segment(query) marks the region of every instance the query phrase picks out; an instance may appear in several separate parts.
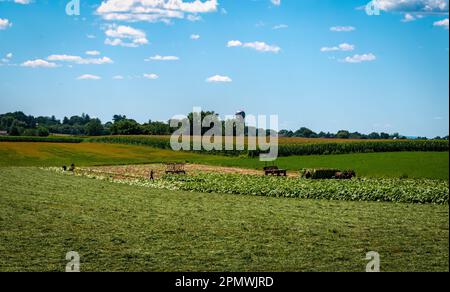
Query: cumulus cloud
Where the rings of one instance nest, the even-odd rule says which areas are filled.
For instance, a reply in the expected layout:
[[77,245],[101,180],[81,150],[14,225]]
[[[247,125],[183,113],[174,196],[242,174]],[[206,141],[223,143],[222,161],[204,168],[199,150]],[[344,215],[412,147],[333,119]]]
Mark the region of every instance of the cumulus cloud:
[[386,12],[394,12],[417,13],[449,13],[449,0],[395,0],[376,0],[376,4],[379,9]]
[[212,76],[206,79],[206,82],[211,83],[228,83],[232,82],[232,79],[230,77],[226,76],[218,75],[214,75],[216,76]]
[[13,56],[13,54],[11,53],[9,53],[5,55],[5,57],[0,59],[0,66],[6,63],[9,63]]
[[331,47],[325,47],[321,48],[321,52],[325,52],[342,51],[353,51],[355,48],[355,46],[350,44],[344,43],[337,46]]
[[25,62],[21,64],[22,67],[39,68],[55,68],[59,66],[56,63],[48,62],[44,60],[40,59],[35,59],[37,60],[30,60]]
[[275,45],[270,45],[264,42],[252,42],[244,43],[238,40],[232,40],[227,43],[227,47],[231,48],[232,47],[241,47],[253,49],[260,52],[279,53],[281,50],[281,48]]
[[29,4],[33,1],[29,0],[14,0],[14,3],[25,5]]
[[179,57],[175,56],[166,56],[156,55],[149,58],[145,59],[145,61],[178,61],[179,59]]
[[346,57],[343,61],[343,62],[350,63],[358,63],[375,61],[376,60],[376,56],[374,54],[370,53],[368,54],[357,55]]
[[8,19],[4,19],[0,18],[0,30],[4,30],[12,26],[12,24]]
[[124,21],[135,22],[139,21],[152,22],[162,22],[169,23],[174,19],[187,19],[191,21],[196,21],[200,19],[199,14],[216,12],[219,4],[217,0],[197,0],[193,1],[175,0],[105,0],[97,9],[96,13],[106,20],[115,21]]
[[52,55],[48,57],[47,56],[47,60],[51,61],[68,62],[83,65],[95,65],[110,64],[114,62],[109,58],[107,57],[97,58],[83,58],[79,56],[67,55]]
[[287,29],[289,26],[285,24],[278,24],[280,25],[275,25],[272,29],[276,30],[283,29]]
[[194,22],[202,20],[201,16],[193,14],[191,14],[187,16],[186,19],[192,22]]
[[404,19],[403,17],[402,22],[411,22],[416,20],[416,16],[410,13],[407,13],[404,15]]
[[114,46],[133,47],[137,47],[143,45],[145,45],[149,43],[145,32],[141,30],[128,26],[120,25],[110,25],[105,32],[106,37],[105,44],[108,45]]
[[112,79],[117,80],[122,80],[125,78],[121,75],[117,75],[112,77],[114,78]]
[[101,78],[100,76],[88,74],[85,74],[80,76],[76,79],[81,80],[100,80]]
[[158,79],[160,77],[156,74],[151,73],[149,74],[144,74],[143,77],[147,79],[154,80]]
[[239,47],[243,45],[243,43],[241,41],[237,40],[231,40],[233,41],[229,41],[227,44],[227,47]]
[[92,51],[87,51],[85,52],[87,56],[88,55],[93,56],[97,56],[101,54],[100,52],[95,50],[90,50]]
[[449,19],[448,18],[438,21],[434,22],[434,24],[433,25],[437,27],[442,27],[448,30],[449,28]]
[[428,15],[448,15],[449,11],[449,0],[372,0],[378,10],[390,13],[403,13],[404,15],[402,22],[411,22],[424,17]]
[[192,34],[190,37],[191,40],[199,40],[200,39],[200,35],[196,34]]
[[352,26],[335,26],[330,28],[330,31],[335,32],[351,32],[356,30],[356,28]]
[[281,0],[271,0],[271,3],[276,6],[280,6],[281,4]]

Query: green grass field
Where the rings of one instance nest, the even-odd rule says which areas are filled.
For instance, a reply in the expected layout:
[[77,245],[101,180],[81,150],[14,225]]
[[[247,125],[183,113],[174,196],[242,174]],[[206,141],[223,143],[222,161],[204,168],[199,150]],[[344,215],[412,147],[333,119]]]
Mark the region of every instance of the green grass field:
[[[78,144],[62,143],[24,143],[0,142],[0,166],[55,166],[70,165],[72,162],[80,166],[130,164],[156,163],[177,161],[224,166],[234,166],[245,168],[262,169],[265,164],[256,159],[245,157],[230,157],[164,150],[141,146],[95,143],[82,143]],[[378,153],[311,156],[300,156],[282,157],[277,160],[276,164],[281,167],[295,172],[303,168],[313,168],[326,167],[344,169],[354,169],[359,176],[372,177],[398,177],[444,179],[449,179],[449,152],[396,152],[394,153]]]
[[[414,178],[449,179],[449,152],[397,152],[391,153],[387,153],[379,153],[328,155],[302,156],[281,157],[277,159],[276,165],[289,170],[294,171],[304,168],[335,168],[343,170],[353,169],[357,172],[358,176],[369,177],[405,177]],[[231,162],[228,160],[222,162],[218,161],[215,163],[227,166],[233,165],[248,168],[261,168],[265,165],[256,159],[244,159],[240,158]]]
[[380,252],[382,271],[449,271],[449,206],[362,202],[347,202],[243,196],[157,190],[59,174],[34,168],[20,168],[2,167],[0,173],[0,271],[65,271],[65,254],[70,251],[76,251],[81,255],[81,271],[365,271],[367,251]]

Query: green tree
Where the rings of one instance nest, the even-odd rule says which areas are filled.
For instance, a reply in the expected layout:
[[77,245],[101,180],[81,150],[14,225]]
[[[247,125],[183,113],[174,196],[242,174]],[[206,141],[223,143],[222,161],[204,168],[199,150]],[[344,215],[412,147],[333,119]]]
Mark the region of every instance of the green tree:
[[370,139],[379,139],[381,138],[379,133],[374,132],[368,135],[369,140]]
[[137,135],[142,134],[142,131],[141,127],[136,121],[128,119],[124,119],[126,120],[118,120],[120,121],[114,123],[111,128],[111,133],[114,135]]
[[85,129],[85,131],[86,135],[91,136],[99,136],[103,134],[104,130],[104,128],[100,120],[98,119],[92,119],[86,124]]
[[336,138],[341,139],[348,139],[350,138],[350,134],[349,131],[345,130],[343,130],[339,131],[336,135]]
[[31,137],[32,136],[37,136],[37,131],[34,129],[26,129],[20,134],[23,136]]
[[278,131],[280,132],[278,133],[280,137],[293,137],[294,135],[294,133],[292,131],[288,130],[280,130],[282,131]]
[[41,137],[45,137],[49,136],[49,131],[46,127],[40,126],[39,126],[37,130],[37,135]]
[[125,120],[128,118],[124,115],[114,115],[113,118],[114,123],[124,120]]
[[19,120],[14,120],[12,124],[9,129],[9,135],[14,136],[20,136],[23,131],[23,122],[17,121]]
[[296,137],[307,138],[313,138],[317,137],[317,134],[313,131],[305,127],[302,127],[294,133],[295,138]]

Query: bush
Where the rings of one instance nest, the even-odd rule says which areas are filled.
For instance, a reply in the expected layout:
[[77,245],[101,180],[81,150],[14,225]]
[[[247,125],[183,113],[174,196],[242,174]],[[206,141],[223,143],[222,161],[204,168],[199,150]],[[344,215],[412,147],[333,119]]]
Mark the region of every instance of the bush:
[[37,136],[37,131],[34,129],[25,129],[22,134],[24,136]]
[[37,135],[40,137],[48,137],[49,135],[49,130],[47,128],[43,127],[38,127],[37,131]]

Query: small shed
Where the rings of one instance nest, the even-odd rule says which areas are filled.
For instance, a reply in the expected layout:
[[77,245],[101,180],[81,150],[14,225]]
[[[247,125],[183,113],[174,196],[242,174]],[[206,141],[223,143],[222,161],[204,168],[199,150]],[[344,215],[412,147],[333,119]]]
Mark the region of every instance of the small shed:
[[8,135],[7,131],[0,131],[0,136],[7,136]]

